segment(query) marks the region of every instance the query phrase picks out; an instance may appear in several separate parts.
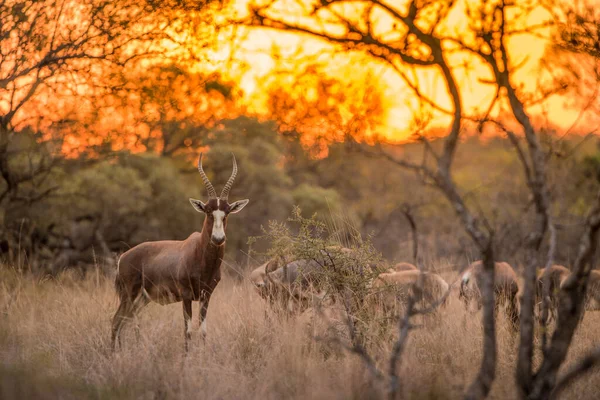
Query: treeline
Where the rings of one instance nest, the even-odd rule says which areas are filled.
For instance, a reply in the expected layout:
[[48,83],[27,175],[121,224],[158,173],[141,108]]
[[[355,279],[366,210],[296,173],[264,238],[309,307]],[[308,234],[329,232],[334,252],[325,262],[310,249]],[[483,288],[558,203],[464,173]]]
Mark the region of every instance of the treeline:
[[[477,255],[447,200],[427,177],[399,167],[381,153],[381,149],[417,164],[424,161],[434,171],[433,152],[424,151],[424,143],[435,148],[443,145],[434,139],[396,147],[377,142],[376,136],[387,124],[391,95],[369,55],[346,51],[333,51],[330,57],[271,54],[276,65],[260,84],[261,99],[249,99],[238,86],[243,76],[202,61],[203,52],[222,45],[216,20],[221,2],[117,1],[100,0],[82,7],[79,1],[68,1],[60,8],[51,0],[36,2],[17,0],[0,4],[0,146],[0,254],[14,266],[52,273],[68,267],[98,265],[113,269],[117,254],[145,240],[182,239],[201,226],[202,216],[194,212],[187,199],[205,195],[195,166],[199,151],[206,151],[206,171],[216,186],[225,182],[231,171],[231,151],[235,153],[241,170],[230,198],[250,198],[248,207],[230,220],[226,263],[231,271],[254,264],[269,244],[259,239],[248,245],[248,238],[260,236],[269,220],[285,221],[297,204],[306,217],[314,215],[372,237],[375,247],[389,260],[409,260],[413,254],[412,232],[407,217],[414,218],[420,251],[425,260],[446,257],[454,264]],[[468,207],[481,215],[493,232],[496,258],[516,262],[531,224],[531,201],[517,153],[508,141],[500,138],[481,140],[474,134],[462,133],[451,173]],[[557,230],[556,261],[567,264],[573,259],[582,219],[597,189],[600,173],[600,154],[592,139],[539,132],[547,155],[553,221]],[[344,78],[349,63],[359,65],[349,80]],[[461,117],[462,131],[470,129],[466,113]],[[431,137],[448,136],[448,127],[444,127]]]
[[[231,171],[231,152],[237,157],[240,172],[230,195],[231,199],[250,198],[247,209],[229,220],[226,269],[233,274],[257,263],[270,244],[260,238],[249,244],[249,237],[259,237],[270,220],[285,221],[297,205],[307,217],[315,215],[326,222],[338,224],[343,232],[357,231],[365,237],[370,236],[375,247],[389,260],[411,260],[413,248],[411,227],[406,217],[407,212],[415,219],[421,254],[426,262],[444,257],[457,265],[477,255],[447,203],[423,177],[395,166],[379,154],[378,147],[350,141],[330,143],[326,151],[316,155],[302,143],[303,135],[291,129],[282,131],[276,122],[243,117],[222,120],[201,134],[191,133],[206,155],[205,170],[217,189],[226,181]],[[55,273],[65,268],[98,266],[113,269],[116,255],[143,241],[184,238],[201,227],[203,215],[196,213],[187,201],[189,197],[202,198],[206,196],[195,166],[199,150],[175,153],[115,151],[93,157],[88,152],[76,157],[59,156],[45,141],[35,141],[36,135],[31,132],[12,144],[17,156],[12,158],[13,169],[28,172],[32,166],[45,171],[21,185],[18,194],[3,201],[2,256],[17,265],[43,273]],[[501,138],[485,140],[473,136],[460,145],[454,169],[456,179],[467,200],[490,222],[495,233],[498,259],[517,261],[530,223],[527,212],[531,204],[517,158],[508,141]],[[600,183],[600,155],[597,138],[588,139],[581,146],[581,138],[576,136],[558,142],[549,134],[546,142],[557,144],[549,163],[549,175],[555,198],[554,216],[558,230],[556,261],[567,265],[572,261],[581,223]],[[417,160],[424,153],[421,143],[387,147],[386,151]]]

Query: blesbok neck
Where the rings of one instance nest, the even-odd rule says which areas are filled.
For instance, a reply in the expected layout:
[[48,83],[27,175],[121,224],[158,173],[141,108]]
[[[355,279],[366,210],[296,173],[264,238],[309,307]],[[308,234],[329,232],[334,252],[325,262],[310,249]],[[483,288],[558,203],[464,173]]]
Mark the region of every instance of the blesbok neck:
[[210,239],[212,234],[212,225],[207,221],[209,220],[208,216],[205,216],[201,233],[201,242],[203,243],[203,247],[207,247],[210,243]]

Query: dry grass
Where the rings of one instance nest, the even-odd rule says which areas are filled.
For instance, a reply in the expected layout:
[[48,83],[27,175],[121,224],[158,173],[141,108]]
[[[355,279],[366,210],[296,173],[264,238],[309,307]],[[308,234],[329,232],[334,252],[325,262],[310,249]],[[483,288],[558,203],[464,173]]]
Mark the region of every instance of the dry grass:
[[[312,342],[303,327],[293,320],[265,318],[265,305],[248,284],[239,285],[223,280],[214,294],[208,316],[208,337],[205,345],[200,342],[198,333],[194,333],[194,346],[186,358],[183,351],[183,322],[181,304],[162,306],[151,303],[140,316],[141,337],[138,343],[133,329],[127,329],[124,338],[124,349],[114,354],[109,350],[109,324],[117,304],[111,280],[93,275],[81,282],[66,274],[55,280],[41,282],[0,268],[0,399],[40,398],[74,398],[138,399],[191,398],[214,399],[263,398],[360,399],[379,398],[383,392],[381,387],[372,381],[358,359],[345,353],[329,352],[325,344]],[[479,315],[466,314],[457,299],[453,297],[438,321],[427,321],[426,326],[413,332],[402,360],[401,373],[404,397],[411,399],[459,399],[478,368],[482,338]],[[499,321],[499,357],[497,377],[490,398],[507,399],[516,397],[513,373],[516,354],[516,342],[503,317]],[[570,354],[570,361],[600,343],[600,313],[587,313]],[[562,398],[595,399],[600,382],[600,374],[593,372],[572,387]],[[376,356],[384,367],[390,343],[382,341]]]

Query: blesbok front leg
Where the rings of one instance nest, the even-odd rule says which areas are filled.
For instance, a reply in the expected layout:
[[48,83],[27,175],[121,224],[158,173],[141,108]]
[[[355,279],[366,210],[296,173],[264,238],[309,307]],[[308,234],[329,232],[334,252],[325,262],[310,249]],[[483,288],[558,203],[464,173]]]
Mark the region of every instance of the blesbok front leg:
[[205,292],[200,301],[199,318],[199,323],[201,335],[204,342],[206,337],[207,332],[207,328],[206,317],[210,299],[212,293],[208,292]]
[[191,332],[192,326],[191,322],[192,316],[192,300],[183,300],[183,313],[184,319],[185,349],[186,353],[189,348],[189,342],[191,338]]

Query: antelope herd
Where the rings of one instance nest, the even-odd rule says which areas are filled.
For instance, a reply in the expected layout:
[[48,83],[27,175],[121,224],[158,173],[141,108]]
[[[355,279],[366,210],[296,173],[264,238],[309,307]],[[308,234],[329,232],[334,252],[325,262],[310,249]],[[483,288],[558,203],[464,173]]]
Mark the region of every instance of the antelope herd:
[[[421,271],[411,263],[401,262],[386,269],[377,275],[370,285],[376,298],[376,304],[383,313],[399,315],[399,310],[407,304],[410,296],[414,296],[423,309],[427,307],[443,309],[447,302],[453,286],[447,283],[439,274]],[[279,298],[287,310],[291,311],[295,308],[289,303],[297,302],[297,309],[312,311],[307,305],[300,306],[300,302],[305,302],[309,299],[322,299],[322,294],[310,291],[310,278],[319,264],[304,260],[291,261],[286,265],[280,265],[270,273],[267,265],[274,264],[272,260],[253,270],[250,276],[255,289],[262,297],[272,302]],[[520,284],[515,270],[506,262],[496,262],[494,268],[494,291],[496,312],[504,305],[507,318],[511,323],[513,329],[518,329],[519,315]],[[467,310],[478,311],[482,308],[482,290],[483,262],[479,260],[470,264],[460,275],[458,296]],[[536,307],[539,311],[543,294],[543,281],[545,274],[549,276],[549,314],[555,318],[558,302],[558,293],[571,271],[559,264],[538,270],[536,289]],[[586,311],[600,311],[600,271],[595,270],[590,273],[585,306]]]
[[[120,341],[120,333],[125,323],[130,320],[145,306],[153,301],[160,304],[183,302],[185,348],[187,352],[191,333],[192,301],[199,301],[199,322],[202,338],[206,336],[206,317],[211,296],[221,278],[220,267],[224,253],[228,215],[241,211],[250,200],[244,200],[228,203],[228,196],[237,174],[237,164],[233,155],[233,171],[219,197],[202,167],[202,154],[199,155],[198,169],[208,194],[208,202],[189,198],[193,208],[205,215],[202,231],[193,233],[186,240],[145,242],[123,253],[118,262],[115,286],[120,302],[112,322],[112,348]],[[260,296],[278,309],[298,314],[303,318],[316,314],[311,306],[316,301],[327,301],[326,294],[318,287],[325,263],[312,259],[294,259],[288,255],[273,258],[251,272],[249,279]],[[368,287],[372,294],[373,304],[377,311],[396,314],[412,297],[422,309],[443,309],[454,285],[449,285],[439,274],[421,271],[410,263],[402,262],[386,268],[371,264],[359,267],[359,273],[372,272]],[[514,270],[507,262],[496,262],[494,268],[494,288],[496,311],[504,303],[508,320],[518,329],[519,303],[519,280]],[[553,265],[538,271],[536,290],[536,309],[542,303],[544,282],[548,283],[549,318],[556,318],[558,293],[571,273],[565,266]],[[483,263],[475,260],[460,275],[458,298],[463,301],[466,308],[479,310],[482,306]],[[586,300],[586,310],[600,310],[600,271],[591,271]],[[353,250],[341,247],[328,247],[319,254],[330,261],[332,251],[351,255]]]

